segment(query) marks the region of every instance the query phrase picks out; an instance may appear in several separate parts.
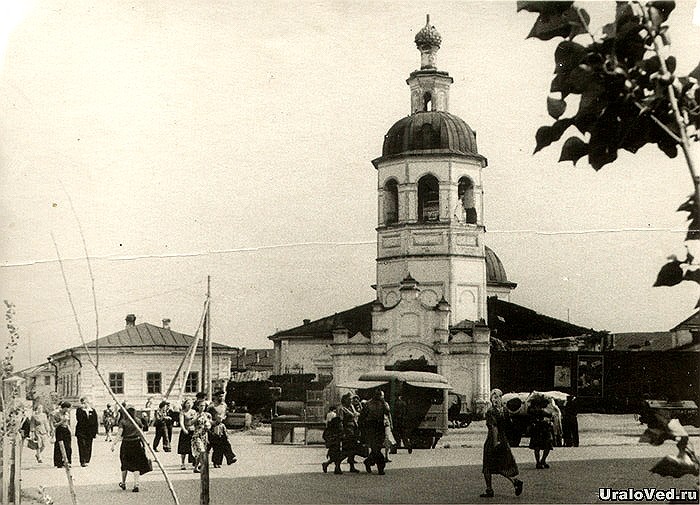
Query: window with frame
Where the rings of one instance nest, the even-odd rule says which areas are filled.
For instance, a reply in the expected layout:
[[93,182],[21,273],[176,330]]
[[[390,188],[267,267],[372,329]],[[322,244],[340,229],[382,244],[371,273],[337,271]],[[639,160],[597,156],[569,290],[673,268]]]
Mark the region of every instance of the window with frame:
[[48,376],[44,376],[44,385],[48,386],[51,385],[51,377],[47,375]]
[[185,393],[194,393],[198,392],[198,378],[199,380],[198,372],[192,372],[191,370],[188,374],[185,384]]
[[124,394],[124,373],[118,372],[116,373],[109,373],[109,384],[110,388],[114,394]]
[[159,372],[147,372],[146,376],[147,390],[147,394],[161,394],[161,380],[162,374]]

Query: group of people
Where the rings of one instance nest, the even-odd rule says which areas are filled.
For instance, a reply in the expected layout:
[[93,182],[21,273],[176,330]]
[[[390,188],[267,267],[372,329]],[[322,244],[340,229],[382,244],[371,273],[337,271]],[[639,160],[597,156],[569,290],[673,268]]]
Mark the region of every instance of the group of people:
[[[177,452],[180,457],[180,468],[186,470],[188,462],[195,473],[199,473],[204,460],[203,456],[211,451],[211,461],[214,468],[220,468],[224,460],[229,465],[238,461],[230,443],[225,423],[228,412],[223,391],[216,391],[211,402],[206,402],[206,394],[198,393],[195,400],[185,399],[178,413],[172,410],[167,400],[162,401],[153,413],[153,422],[145,411],[139,417],[134,407],[125,403],[113,407],[108,404],[102,415],[102,423],[105,429],[105,440],[111,443],[112,452],[120,444],[121,489],[126,489],[126,479],[129,472],[134,474],[133,492],[139,492],[139,476],[152,470],[152,464],[146,453],[144,434],[152,423],[155,431],[152,447],[154,452],[158,452],[159,444],[164,452],[171,452],[172,431],[175,415],[181,428],[177,444]],[[21,430],[29,448],[35,450],[36,461],[42,464],[42,453],[51,442],[54,446],[54,466],[61,469],[66,462],[72,465],[72,437],[71,428],[75,418],[75,434],[81,466],[86,467],[91,461],[93,441],[98,433],[98,416],[87,397],[82,397],[73,419],[71,403],[62,401],[47,413],[41,403],[37,403],[30,414],[25,417]]]
[[356,457],[362,457],[366,473],[372,473],[372,468],[376,466],[378,475],[384,475],[386,463],[390,462],[389,452],[395,452],[398,442],[404,441],[411,453],[410,442],[402,429],[405,406],[402,399],[396,400],[399,407],[395,409],[399,423],[395,425],[392,418],[392,413],[382,390],[377,389],[369,401],[361,402],[358,396],[347,393],[341,397],[341,404],[336,408],[331,409],[327,418],[323,436],[327,450],[327,460],[321,464],[324,473],[328,471],[329,465],[334,464],[334,474],[342,474],[341,463],[346,460],[351,473],[358,473]]
[[[64,465],[64,451],[66,461],[72,462],[71,404],[65,401],[60,403],[47,413],[42,403],[37,403],[29,414],[25,416],[21,426],[23,438],[27,440],[27,446],[35,451],[36,462],[42,463],[42,453],[53,442],[53,465],[61,469]],[[98,416],[86,397],[82,397],[76,412],[75,435],[77,443],[80,464],[84,467],[89,465],[92,455],[92,443],[98,432]]]

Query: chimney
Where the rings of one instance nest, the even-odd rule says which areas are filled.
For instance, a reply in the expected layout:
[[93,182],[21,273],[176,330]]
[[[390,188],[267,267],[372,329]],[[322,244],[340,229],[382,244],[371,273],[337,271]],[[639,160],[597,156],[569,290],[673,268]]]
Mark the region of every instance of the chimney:
[[303,319],[303,325],[307,325],[310,324],[311,320],[309,319]]
[[126,317],[126,327],[135,327],[136,316],[133,314],[128,314]]
[[247,348],[243,347],[241,349],[241,353],[245,358],[246,354],[246,349]]
[[162,320],[162,327],[165,329],[170,329],[170,327],[171,319],[167,318],[163,319]]

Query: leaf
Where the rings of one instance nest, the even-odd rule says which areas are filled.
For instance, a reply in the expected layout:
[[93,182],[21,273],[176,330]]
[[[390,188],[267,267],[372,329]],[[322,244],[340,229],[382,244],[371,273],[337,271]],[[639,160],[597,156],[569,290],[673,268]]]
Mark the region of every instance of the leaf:
[[675,8],[675,1],[652,1],[647,4],[647,8],[653,8],[657,10],[660,15],[663,23],[667,20],[670,14]]
[[560,157],[558,161],[560,162],[565,161],[572,161],[574,165],[576,164],[579,159],[588,154],[588,145],[582,140],[577,137],[570,137],[565,142],[562,148]]
[[550,14],[560,14],[568,9],[573,3],[573,1],[538,1],[517,1],[517,12],[524,10],[531,12]]
[[567,37],[571,31],[571,27],[568,22],[562,19],[561,16],[545,14],[544,13],[539,15],[527,38],[537,38],[544,41],[549,40],[557,36]]
[[689,214],[687,218],[690,222],[686,240],[696,240],[700,239],[700,220],[698,220],[698,214],[694,195],[691,195],[686,202],[685,202],[676,210],[680,212],[688,212]]
[[560,43],[557,47],[554,54],[555,60],[555,74],[567,74],[577,67],[587,55],[587,49],[583,46],[577,43],[567,40]]
[[549,126],[542,126],[537,130],[536,135],[536,147],[533,153],[534,154],[541,150],[541,149],[550,145],[554,140],[552,136],[552,128]]
[[669,56],[666,60],[666,62],[667,68],[670,73],[674,73],[676,69],[676,58],[673,56]]
[[683,272],[681,268],[681,262],[676,259],[674,259],[665,264],[658,273],[657,279],[653,286],[655,287],[662,286],[673,286],[679,284],[683,279]]
[[700,269],[697,269],[693,270],[687,270],[684,275],[683,280],[692,281],[697,283],[700,284]]
[[699,83],[700,81],[700,62],[688,75],[688,77],[692,77],[695,78]]
[[567,103],[564,100],[551,97],[547,97],[547,109],[549,114],[552,118],[557,119],[565,112]]
[[678,153],[677,146],[677,142],[668,135],[664,134],[658,138],[657,143],[658,148],[664,152],[669,158],[675,158]]

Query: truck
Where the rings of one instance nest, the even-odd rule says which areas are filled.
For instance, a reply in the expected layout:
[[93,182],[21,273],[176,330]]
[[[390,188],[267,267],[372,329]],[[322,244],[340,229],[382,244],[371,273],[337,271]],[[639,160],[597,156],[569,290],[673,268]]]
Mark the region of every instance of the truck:
[[393,413],[396,401],[400,395],[406,406],[406,429],[412,433],[413,449],[434,448],[437,442],[448,429],[448,393],[451,388],[446,378],[436,373],[413,371],[379,371],[361,374],[356,381],[335,386],[342,389],[355,389],[360,399],[370,399],[377,388],[382,389]]

